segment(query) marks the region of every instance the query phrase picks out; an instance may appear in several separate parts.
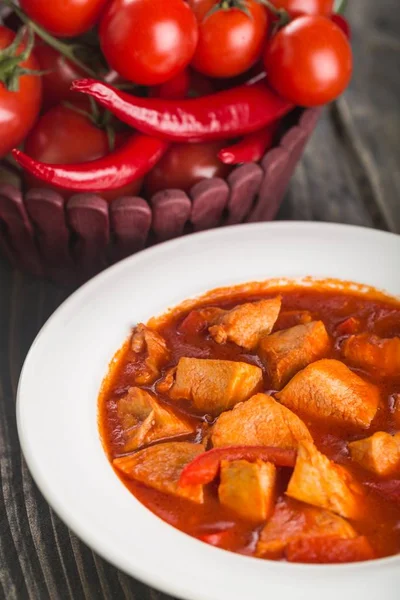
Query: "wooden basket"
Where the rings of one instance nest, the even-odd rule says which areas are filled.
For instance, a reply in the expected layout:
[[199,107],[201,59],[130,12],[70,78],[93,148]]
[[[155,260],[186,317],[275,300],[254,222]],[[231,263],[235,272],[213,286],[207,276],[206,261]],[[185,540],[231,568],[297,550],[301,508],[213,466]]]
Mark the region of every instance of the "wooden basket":
[[167,190],[157,193],[148,201],[141,197],[122,197],[109,204],[96,194],[76,194],[66,202],[56,190],[32,189],[23,193],[19,185],[0,183],[0,251],[15,267],[35,275],[48,278],[60,283],[83,282],[109,265],[150,245],[196,231],[244,222],[268,221],[274,218],[278,210],[293,172],[300,158],[305,145],[318,120],[320,109],[309,109],[300,113],[296,123],[283,136],[278,146],[267,152],[260,163],[249,163],[236,167],[226,179],[215,178],[198,182],[187,194],[180,190]]

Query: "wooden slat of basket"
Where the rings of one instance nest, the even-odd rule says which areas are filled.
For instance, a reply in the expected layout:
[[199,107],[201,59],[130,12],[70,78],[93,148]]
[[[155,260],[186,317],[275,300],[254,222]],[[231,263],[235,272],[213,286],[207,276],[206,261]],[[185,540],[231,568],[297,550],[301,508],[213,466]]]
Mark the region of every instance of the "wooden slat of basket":
[[227,182],[219,178],[213,178],[201,181],[193,186],[190,193],[192,200],[192,205],[191,220],[195,231],[199,231],[215,227],[220,223],[224,210],[228,203],[230,192]]
[[6,251],[17,263],[22,269],[37,275],[43,275],[43,270],[38,250],[35,241],[34,231],[24,205],[21,192],[15,187],[8,184],[0,185],[0,219],[5,223],[5,233],[3,230],[3,245],[9,249]]
[[180,190],[171,189],[159,192],[154,195],[151,200],[151,204],[153,209],[153,230],[158,240],[161,241],[177,237],[183,234],[185,226],[191,214],[191,202],[186,193]]
[[143,198],[137,197],[121,197],[110,204],[110,217],[111,229],[115,238],[115,243],[114,260],[119,260],[128,256],[140,250],[145,246],[151,226],[152,218],[152,212],[148,204]]
[[70,232],[66,224],[65,205],[65,201],[59,193],[53,190],[45,189],[30,189],[25,196],[25,203],[27,211],[34,224],[36,233],[36,237],[40,252],[42,261],[46,270],[52,278],[62,281],[74,278],[74,263],[70,251]]
[[96,195],[86,194],[79,194],[70,198],[67,204],[67,215],[70,227],[77,236],[77,240],[73,248],[73,252],[76,260],[79,266],[79,271],[83,279],[92,276],[106,267],[108,263],[107,256],[108,245],[110,237],[108,204],[105,200]]
[[258,193],[263,179],[263,170],[258,164],[252,163],[248,163],[238,167],[228,176],[227,181],[230,188],[230,195],[228,205],[229,214],[226,221],[226,225],[236,224],[242,222],[253,205],[254,200]]

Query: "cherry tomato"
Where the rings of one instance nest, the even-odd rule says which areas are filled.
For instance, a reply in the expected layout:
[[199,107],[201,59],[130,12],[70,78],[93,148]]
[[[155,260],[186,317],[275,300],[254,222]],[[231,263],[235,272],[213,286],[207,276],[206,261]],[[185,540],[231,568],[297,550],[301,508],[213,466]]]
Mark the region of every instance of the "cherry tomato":
[[304,106],[317,106],[330,102],[340,95],[346,88],[350,80],[352,72],[352,52],[348,41],[342,30],[329,19],[319,16],[304,16],[294,20],[279,31],[271,40],[266,50],[264,59],[268,80],[272,87],[283,97],[297,105]]
[[226,9],[222,8],[209,16],[206,15],[218,4],[217,0],[189,0],[189,4],[194,12],[199,23],[199,41],[192,62],[192,66],[202,73],[212,77],[221,78],[228,78],[236,76],[248,70],[257,60],[261,56],[268,29],[268,13],[266,8],[260,3],[255,0],[249,0],[245,3],[251,15],[249,17],[242,9],[235,7]]
[[[60,105],[51,109],[41,117],[26,139],[25,144],[25,150],[29,156],[37,160],[51,164],[71,164],[89,161],[105,156],[109,151],[109,144],[106,132],[98,128],[86,117],[62,105]],[[121,189],[100,193],[104,198],[110,201],[120,196],[130,194],[137,194],[141,186],[141,180]],[[51,186],[29,175],[24,175],[28,187],[46,188]],[[76,193],[69,190],[61,190],[62,195],[67,198]],[[125,137],[121,136],[117,139],[117,145],[123,143]],[[78,108],[82,107],[77,103]]]
[[42,75],[43,95],[43,111],[45,112],[52,107],[67,99],[75,99],[79,94],[70,91],[71,83],[75,80],[87,76],[72,63],[66,59],[58,52],[43,42],[37,42],[35,46],[35,55],[39,63],[41,70],[46,73]]
[[20,0],[20,7],[27,13],[30,18],[52,34],[58,37],[73,37],[81,34],[87,31],[93,27],[99,19],[108,0]]
[[198,38],[198,29],[196,20],[191,10],[183,0],[113,0],[101,21],[100,32],[100,41],[102,50],[110,66],[126,79],[142,85],[156,85],[161,84],[173,78],[187,66],[193,57]]
[[275,7],[277,8],[286,10],[291,16],[306,15],[320,15],[328,17],[333,13],[334,0],[271,0]]
[[220,142],[192,144],[173,144],[161,160],[145,178],[145,188],[149,196],[159,191],[166,189],[180,189],[188,192],[194,184],[203,179],[214,177],[220,177],[225,178],[229,173],[231,168],[220,161],[217,156],[222,147],[226,146],[226,142]]
[[[40,110],[42,94],[41,77],[32,75],[24,75],[19,78],[19,87],[18,91],[9,91],[3,82],[0,75],[0,157],[4,156],[14,147],[19,145],[31,128],[36,120]],[[2,63],[2,59],[1,52],[11,44],[15,37],[15,33],[0,25],[0,68]],[[27,60],[19,65],[20,67],[35,70],[39,70],[39,65],[32,53]],[[25,45],[21,44],[16,53],[19,54],[24,50]]]

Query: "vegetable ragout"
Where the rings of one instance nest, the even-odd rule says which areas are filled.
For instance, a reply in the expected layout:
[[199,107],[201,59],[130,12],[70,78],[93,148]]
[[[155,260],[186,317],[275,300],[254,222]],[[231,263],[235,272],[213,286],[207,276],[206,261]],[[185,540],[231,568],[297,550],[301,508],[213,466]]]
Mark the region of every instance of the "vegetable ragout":
[[133,329],[133,334],[113,360],[99,398],[99,426],[104,446],[118,476],[139,501],[168,523],[198,539],[224,549],[261,558],[306,563],[337,563],[362,561],[400,554],[400,303],[372,291],[356,291],[350,286],[339,289],[316,283],[310,286],[261,287],[257,284],[211,294]]

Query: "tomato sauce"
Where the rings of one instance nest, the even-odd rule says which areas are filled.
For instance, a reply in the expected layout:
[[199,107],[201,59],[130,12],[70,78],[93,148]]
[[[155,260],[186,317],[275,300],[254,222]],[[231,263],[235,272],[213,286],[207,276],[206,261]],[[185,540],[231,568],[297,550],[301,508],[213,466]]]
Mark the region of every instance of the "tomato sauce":
[[[400,481],[380,478],[362,468],[351,460],[347,446],[348,442],[367,437],[378,431],[394,433],[400,430],[400,425],[394,421],[393,405],[396,394],[400,394],[400,375],[390,378],[381,376],[379,372],[367,372],[348,365],[356,374],[380,387],[381,402],[377,415],[369,429],[361,432],[304,419],[319,450],[336,462],[345,466],[363,484],[368,500],[369,512],[362,522],[357,521],[357,532],[368,537],[378,558],[400,553]],[[275,297],[279,293],[282,297],[282,311],[310,311],[313,320],[322,320],[333,341],[330,357],[346,362],[341,353],[341,345],[356,319],[359,332],[369,332],[384,338],[400,336],[400,302],[374,294],[361,294],[353,291],[303,287],[293,287],[253,294],[249,290],[241,296],[235,295],[209,301],[201,299],[197,307],[215,306],[228,309],[240,303]],[[160,518],[184,532],[225,549],[243,554],[253,555],[261,526],[257,526],[239,518],[219,503],[216,483],[206,486],[204,504],[198,505],[186,500],[154,490],[129,479],[118,472],[119,477],[136,498]],[[180,326],[191,310],[174,310],[166,318],[158,320],[158,332],[164,337],[171,352],[171,359],[162,371],[162,375],[182,357],[212,358],[248,362],[262,367],[264,375],[264,391],[273,393],[271,383],[263,365],[255,352],[248,352],[232,343],[219,345],[204,331],[184,332]],[[136,364],[130,345],[126,343],[113,362],[99,398],[99,426],[104,447],[111,460],[122,455],[124,442],[116,410],[118,401],[134,383]],[[212,423],[211,416],[196,413],[187,401],[176,403],[157,392],[159,401],[173,406],[176,412],[181,412],[196,428],[195,433],[185,439],[200,443]],[[383,482],[397,490],[397,497],[388,498],[378,490]],[[291,474],[289,469],[282,469],[280,495],[284,493]],[[295,325],[278,319],[274,331]],[[155,384],[144,389],[155,392]]]

